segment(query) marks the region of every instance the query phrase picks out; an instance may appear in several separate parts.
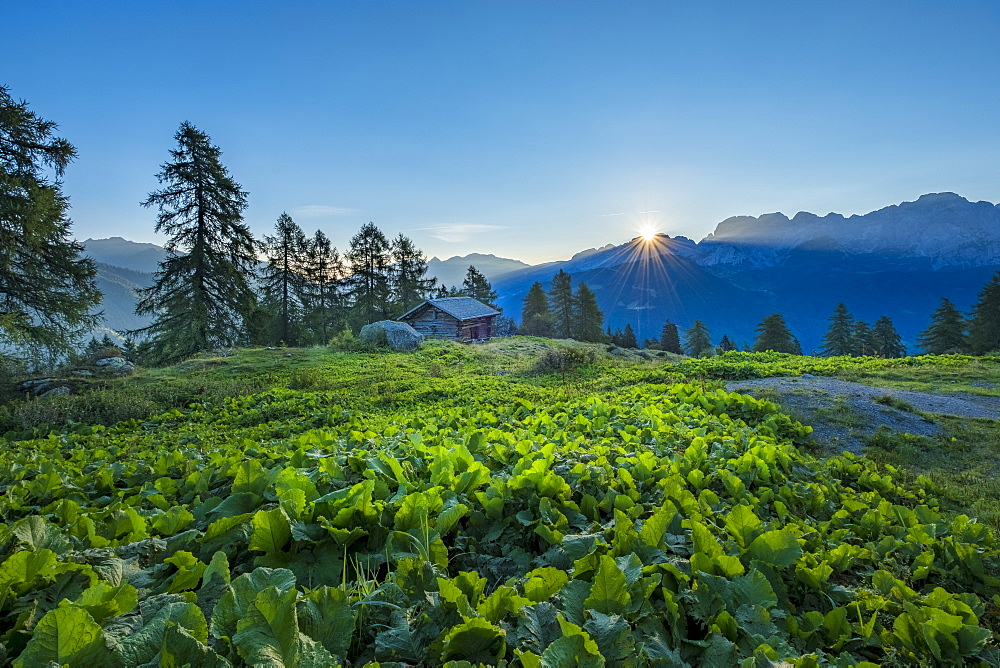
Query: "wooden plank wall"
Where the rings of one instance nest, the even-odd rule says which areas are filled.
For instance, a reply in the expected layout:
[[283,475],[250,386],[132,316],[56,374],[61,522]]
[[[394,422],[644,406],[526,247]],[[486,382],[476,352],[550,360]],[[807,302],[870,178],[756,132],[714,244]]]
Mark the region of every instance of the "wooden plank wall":
[[427,308],[406,319],[407,323],[420,333],[429,338],[444,338],[456,340],[462,340],[459,336],[460,322],[452,316],[433,308]]

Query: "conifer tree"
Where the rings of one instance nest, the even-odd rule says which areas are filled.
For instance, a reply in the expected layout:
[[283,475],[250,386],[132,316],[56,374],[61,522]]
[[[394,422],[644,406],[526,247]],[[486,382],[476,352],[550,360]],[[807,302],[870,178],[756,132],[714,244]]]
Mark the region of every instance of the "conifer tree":
[[350,307],[350,314],[356,329],[363,325],[390,317],[391,299],[390,281],[391,277],[391,258],[389,252],[389,243],[383,233],[370,221],[350,240],[350,247],[346,254],[346,258],[350,266],[350,274],[346,280],[347,291]]
[[393,289],[399,315],[407,312],[421,303],[435,290],[436,278],[426,278],[427,266],[427,260],[422,251],[415,246],[412,240],[400,233],[392,242],[391,249],[393,264]]
[[709,330],[705,324],[699,320],[695,320],[691,328],[685,332],[684,348],[687,354],[692,357],[697,357],[712,349]]
[[661,349],[668,352],[676,354],[683,354],[680,341],[679,333],[677,325],[667,320],[664,325],[661,331],[660,341]]
[[788,328],[782,316],[777,312],[764,318],[755,330],[757,337],[754,343],[753,352],[760,352],[770,351],[795,354],[800,354],[800,348],[791,332]]
[[267,259],[261,278],[262,303],[273,315],[270,340],[272,344],[283,343],[290,346],[297,346],[304,313],[304,301],[306,293],[307,242],[303,229],[284,211],[277,220],[274,236],[265,236],[264,243]]
[[1000,351],[1000,272],[997,272],[979,293],[977,302],[974,307],[969,325],[968,347],[972,354],[981,355],[991,352]]
[[550,308],[554,317],[553,333],[556,338],[571,338],[573,334],[572,328],[573,320],[574,302],[572,288],[572,277],[566,272],[561,270],[553,277],[549,294]]
[[482,273],[478,271],[475,267],[470,265],[463,283],[461,294],[474,298],[495,309],[500,310],[496,304],[499,295],[494,291],[491,284]]
[[257,300],[250,281],[254,278],[258,246],[241,216],[247,205],[247,195],[220,162],[221,150],[212,145],[209,136],[185,121],[175,135],[178,147],[170,151],[172,160],[162,165],[157,177],[165,187],[148,195],[142,206],[157,206],[159,210],[155,230],[171,236],[165,245],[167,256],[160,264],[154,285],[143,291],[135,312],[154,316],[154,323],[137,331],[151,337],[146,348],[153,363],[178,360],[211,347],[232,345],[242,340],[247,319],[256,310]]
[[722,339],[720,340],[718,348],[720,352],[725,352],[732,351],[736,350],[736,346],[728,336],[729,335],[723,335]]
[[867,323],[858,319],[852,326],[853,333],[852,340],[852,347],[851,354],[854,356],[868,356],[874,354],[874,345],[872,337],[871,329]]
[[890,318],[886,316],[882,316],[876,321],[872,330],[871,339],[873,350],[873,355],[884,358],[897,358],[906,356],[906,349]]
[[931,324],[918,337],[917,342],[926,354],[938,354],[961,353],[965,351],[967,343],[965,332],[967,324],[964,318],[948,299],[942,298],[941,305],[932,316]]
[[621,336],[621,347],[631,349],[638,348],[638,343],[633,329],[630,324],[626,324]]
[[314,235],[307,243],[305,273],[306,284],[304,308],[306,325],[311,334],[311,341],[326,344],[337,329],[340,306],[340,283],[344,277],[344,267],[342,258],[327,236],[321,230],[317,230]]
[[574,300],[574,312],[572,330],[577,340],[588,342],[600,342],[605,340],[602,329],[604,316],[597,303],[595,295],[584,282],[580,282],[577,287],[577,291]]
[[834,314],[829,320],[831,325],[823,340],[822,354],[826,356],[845,356],[853,354],[854,344],[854,335],[853,320],[849,313],[845,304],[841,302],[836,306]]
[[[29,110],[25,101],[15,102],[5,87],[0,86],[0,349],[7,344],[39,345],[56,352],[67,352],[85,330],[96,325],[99,318],[90,311],[101,302],[101,297],[94,280],[96,269],[91,261],[80,257],[83,247],[71,239],[71,223],[66,216],[69,205],[58,180],[77,152],[66,139],[52,136],[57,124],[42,119]],[[51,168],[53,179],[45,172]]]
[[533,283],[523,301],[523,307],[521,317],[521,325],[518,330],[521,334],[546,337],[551,336],[554,318],[549,310],[549,303],[548,298],[540,282]]

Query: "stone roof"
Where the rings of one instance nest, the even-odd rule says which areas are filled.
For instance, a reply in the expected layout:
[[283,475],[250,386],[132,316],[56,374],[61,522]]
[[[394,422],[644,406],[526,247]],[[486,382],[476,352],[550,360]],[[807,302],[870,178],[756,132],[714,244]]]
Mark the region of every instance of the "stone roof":
[[485,304],[471,297],[446,297],[427,300],[399,317],[400,321],[423,307],[430,305],[452,316],[461,321],[483,317],[500,315],[500,312]]

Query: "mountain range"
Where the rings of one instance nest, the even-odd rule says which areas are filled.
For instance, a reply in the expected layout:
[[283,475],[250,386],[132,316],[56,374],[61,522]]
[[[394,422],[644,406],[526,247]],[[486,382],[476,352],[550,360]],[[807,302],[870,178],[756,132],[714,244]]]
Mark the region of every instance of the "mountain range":
[[[1000,267],[1000,205],[970,201],[953,193],[937,193],[861,215],[799,213],[790,218],[780,213],[727,218],[700,242],[661,234],[650,240],[635,238],[623,244],[583,250],[568,260],[532,266],[516,260],[478,253],[428,261],[428,275],[449,286],[460,285],[470,264],[476,266],[493,284],[505,313],[519,320],[522,301],[531,284],[538,281],[547,289],[553,275],[563,269],[593,289],[610,328],[619,329],[630,323],[640,339],[656,337],[667,318],[686,330],[696,318],[708,324],[716,341],[724,334],[741,344],[752,344],[755,326],[768,314],[780,311],[807,353],[818,349],[836,303],[843,301],[855,317],[871,323],[883,314],[892,318],[910,352],[916,352],[916,338],[944,296],[968,311],[982,286]],[[145,324],[133,314],[136,289],[150,284],[157,264],[166,255],[162,247],[115,238],[83,241],[87,254],[98,263],[98,285],[105,294],[106,325],[112,329],[131,328]]]

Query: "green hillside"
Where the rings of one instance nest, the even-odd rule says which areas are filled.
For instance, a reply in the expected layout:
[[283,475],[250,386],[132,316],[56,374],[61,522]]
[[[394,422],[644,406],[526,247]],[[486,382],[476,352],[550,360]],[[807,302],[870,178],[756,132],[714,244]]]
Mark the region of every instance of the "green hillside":
[[[723,390],[721,380],[779,375],[837,375],[875,385],[958,389],[999,396],[1000,361],[992,358],[821,359],[734,352],[706,360],[683,360],[517,336],[478,347],[433,341],[411,354],[304,349],[242,350],[229,357],[205,357],[123,378],[79,384],[76,395],[29,401],[12,399],[0,409],[0,522],[0,660],[18,666],[50,665],[156,666],[501,665],[544,666],[999,665],[1000,554],[993,491],[955,469],[1000,453],[996,420],[946,420],[946,434],[914,443],[888,434],[870,446],[879,457],[829,456],[804,427],[770,402]],[[898,441],[924,453],[889,464]]]

